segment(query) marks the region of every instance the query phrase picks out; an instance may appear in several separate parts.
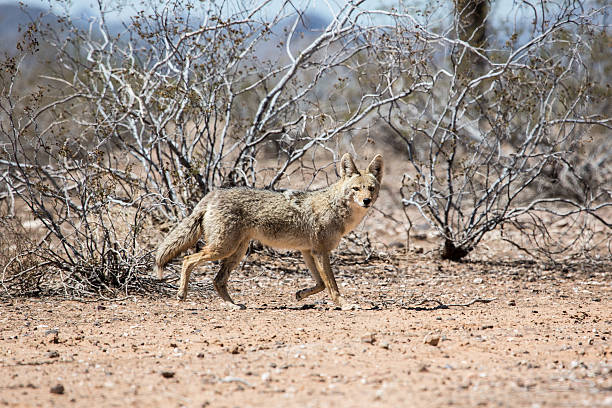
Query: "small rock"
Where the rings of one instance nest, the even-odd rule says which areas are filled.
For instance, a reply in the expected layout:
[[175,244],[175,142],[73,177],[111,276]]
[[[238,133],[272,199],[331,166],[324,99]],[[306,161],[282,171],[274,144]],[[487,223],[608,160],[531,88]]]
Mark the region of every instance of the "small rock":
[[424,339],[424,343],[433,346],[437,346],[439,343],[441,336],[438,334],[437,334],[430,333],[426,335]]
[[371,333],[366,335],[361,338],[361,342],[371,344],[373,345],[376,341],[376,337],[375,333]]
[[483,283],[483,279],[481,278],[476,278],[472,281],[474,282],[472,283],[479,284]]
[[54,394],[58,394],[59,395],[64,394],[65,390],[64,386],[62,384],[58,384],[52,387],[51,386],[50,392]]
[[381,348],[389,350],[390,348],[390,344],[388,342],[384,341],[383,340],[380,344],[380,346]]
[[59,352],[54,350],[47,352],[47,357],[50,358],[58,358],[59,356]]
[[173,378],[175,376],[175,372],[171,371],[162,371],[161,373],[162,377],[167,378]]
[[197,353],[196,357],[199,358],[203,358],[205,357],[205,353],[204,352],[201,352]]
[[512,299],[507,302],[508,306],[516,306],[516,301]]
[[47,341],[48,343],[57,344],[59,343],[59,334],[58,330],[52,329],[54,330],[49,330],[45,331],[45,335],[47,336]]
[[261,380],[264,382],[270,381],[270,373],[268,372],[266,372],[261,375]]

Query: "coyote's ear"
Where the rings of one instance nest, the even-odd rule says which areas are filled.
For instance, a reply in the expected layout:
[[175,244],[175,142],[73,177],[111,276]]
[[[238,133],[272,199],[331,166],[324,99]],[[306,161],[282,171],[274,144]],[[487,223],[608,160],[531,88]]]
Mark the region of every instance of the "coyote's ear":
[[383,157],[379,154],[377,155],[376,155],[368,166],[366,170],[366,172],[373,175],[377,179],[380,184],[382,180],[383,170]]
[[350,177],[356,174],[360,174],[350,154],[346,152],[341,159],[339,169],[340,177],[344,178],[345,177]]

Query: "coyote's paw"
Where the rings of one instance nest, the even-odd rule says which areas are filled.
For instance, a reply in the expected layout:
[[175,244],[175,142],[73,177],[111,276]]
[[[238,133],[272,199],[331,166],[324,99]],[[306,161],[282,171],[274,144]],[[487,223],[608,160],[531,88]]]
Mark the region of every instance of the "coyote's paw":
[[345,303],[339,308],[344,311],[356,310],[360,310],[361,308],[359,304],[353,303]]
[[228,310],[245,310],[247,305],[235,303],[227,301],[222,301],[222,306]]
[[338,299],[335,302],[337,308],[345,311],[354,310],[358,310],[362,308],[357,304],[355,303],[350,303],[343,298],[342,297]]
[[300,289],[302,290],[298,290],[295,294],[295,297],[297,301],[301,301],[302,300],[306,297],[305,294],[308,291],[305,289]]

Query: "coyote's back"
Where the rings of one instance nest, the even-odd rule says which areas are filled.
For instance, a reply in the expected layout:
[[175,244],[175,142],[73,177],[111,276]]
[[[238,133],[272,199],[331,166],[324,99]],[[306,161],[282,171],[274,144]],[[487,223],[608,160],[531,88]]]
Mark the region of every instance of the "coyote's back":
[[163,266],[173,258],[194,245],[200,237],[204,236],[206,244],[202,251],[184,258],[178,295],[179,299],[185,299],[189,276],[194,267],[206,261],[220,260],[220,269],[214,280],[215,288],[223,300],[235,305],[227,291],[227,280],[231,271],[242,259],[251,240],[255,239],[271,247],[299,250],[316,282],[314,287],[301,290],[296,295],[298,300],[327,288],[336,304],[342,303],[333,274],[329,265],[329,252],[336,248],[342,236],[356,227],[377,198],[382,178],[383,164],[382,156],[377,155],[365,171],[358,171],[351,156],[345,153],[340,163],[340,179],[334,184],[324,189],[313,191],[292,191],[280,192],[243,188],[222,189],[211,192],[200,201],[191,214],[180,222],[168,235],[160,245],[157,251],[155,266],[158,277],[163,278]]

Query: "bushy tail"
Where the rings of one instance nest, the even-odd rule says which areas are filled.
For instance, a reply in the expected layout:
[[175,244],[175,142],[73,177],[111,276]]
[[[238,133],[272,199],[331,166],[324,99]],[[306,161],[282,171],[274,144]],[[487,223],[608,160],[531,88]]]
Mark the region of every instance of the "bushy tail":
[[166,264],[175,257],[186,250],[194,246],[204,231],[203,224],[203,219],[206,207],[203,199],[196,207],[192,214],[184,218],[166,237],[159,246],[156,253],[155,264],[155,272],[158,279],[163,279],[163,269]]

